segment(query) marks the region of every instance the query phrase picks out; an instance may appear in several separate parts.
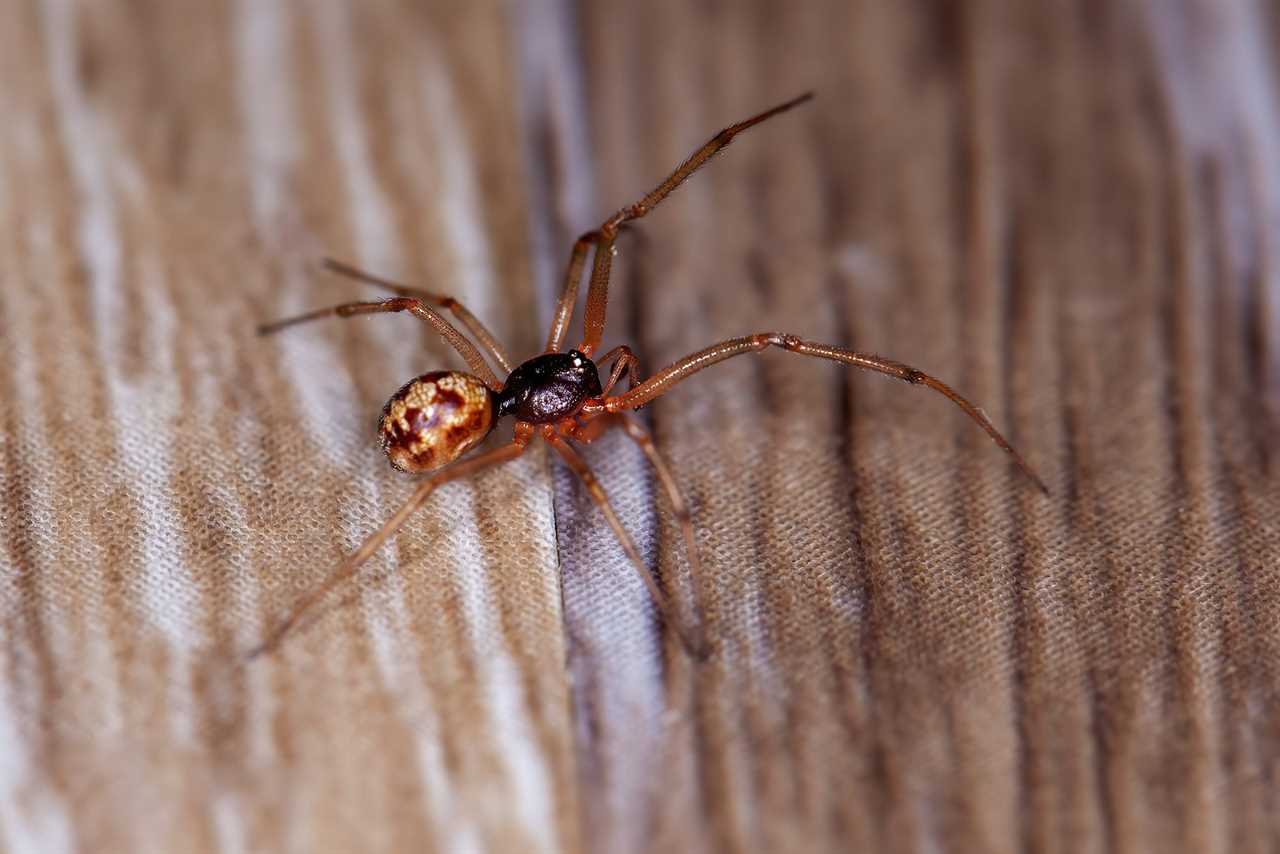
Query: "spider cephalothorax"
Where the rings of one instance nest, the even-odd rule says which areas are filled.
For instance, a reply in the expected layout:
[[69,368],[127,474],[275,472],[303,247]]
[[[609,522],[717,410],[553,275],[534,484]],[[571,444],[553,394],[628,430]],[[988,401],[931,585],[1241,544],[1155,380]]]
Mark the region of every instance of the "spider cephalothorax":
[[524,362],[512,372],[497,397],[497,409],[500,416],[512,415],[521,421],[533,424],[551,423],[575,415],[587,399],[601,394],[602,390],[598,370],[594,362],[582,352],[571,350],[565,353],[548,353]]
[[[979,409],[944,383],[919,370],[881,356],[814,342],[787,333],[763,332],[726,340],[687,356],[640,382],[631,350],[622,345],[592,361],[603,335],[614,243],[622,225],[646,216],[671,192],[741,132],[812,98],[809,93],[724,129],[695,152],[648,195],[621,210],[575,242],[544,352],[515,367],[498,341],[479,320],[454,298],[410,288],[328,260],[329,269],[393,291],[398,297],[376,302],[355,302],[320,310],[261,327],[264,334],[313,318],[408,311],[430,325],[466,360],[471,372],[432,372],[408,382],[388,403],[379,426],[383,445],[394,467],[409,471],[427,471],[454,463],[424,479],[400,509],[320,585],[301,599],[256,653],[272,648],[315,600],[351,575],[422,505],[434,489],[448,481],[518,457],[535,437],[541,437],[575,471],[610,525],[658,609],[693,654],[706,652],[697,603],[699,565],[691,517],[673,476],[641,421],[626,414],[663,394],[685,378],[723,360],[772,348],[871,370],[931,388],[948,398],[976,422],[1043,492],[1045,486]],[[692,625],[683,621],[667,600],[611,505],[604,489],[571,443],[588,443],[613,426],[621,428],[639,446],[653,466],[682,529],[694,595]],[[563,350],[588,253],[595,250],[584,316],[584,339],[577,349]],[[498,418],[509,415],[517,419],[512,442],[466,459],[458,459],[487,436]],[[448,310],[473,336],[475,344],[434,309]],[[625,372],[630,380],[627,392],[610,394]],[[597,366],[613,365],[602,387]],[[485,355],[509,376],[503,384]]]

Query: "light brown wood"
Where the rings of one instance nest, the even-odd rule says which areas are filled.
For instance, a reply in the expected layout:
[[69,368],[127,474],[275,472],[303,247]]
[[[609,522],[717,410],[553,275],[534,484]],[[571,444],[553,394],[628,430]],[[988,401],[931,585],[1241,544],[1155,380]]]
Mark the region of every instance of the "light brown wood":
[[[0,4],[0,790],[0,848],[16,851],[1240,851],[1270,851],[1280,833],[1275,787],[1280,646],[1280,315],[1275,218],[1280,206],[1276,9],[1262,2],[682,3],[472,4],[70,1]],[[697,664],[678,651],[586,492],[544,449],[436,493],[423,511],[275,655],[241,666],[278,617],[395,511],[414,486],[381,458],[373,422],[386,397],[414,374],[463,362],[413,317],[321,322],[260,340],[259,322],[379,293],[320,270],[326,255],[463,301],[519,362],[544,346],[573,238],[659,181],[714,130],[809,88],[816,102],[750,131],[618,242],[603,346],[631,345],[644,375],[711,342],[768,328],[881,354],[933,373],[981,407],[1050,485],[1045,500],[944,400],[893,381],[782,353],[727,361],[682,384],[643,413],[692,510],[713,658]],[[673,601],[690,603],[682,534],[641,451],[619,432],[582,451]]]

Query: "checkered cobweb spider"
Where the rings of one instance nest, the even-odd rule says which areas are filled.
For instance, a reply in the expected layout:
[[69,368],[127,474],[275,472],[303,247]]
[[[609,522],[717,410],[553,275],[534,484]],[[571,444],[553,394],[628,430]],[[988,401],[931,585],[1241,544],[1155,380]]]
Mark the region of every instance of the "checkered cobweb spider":
[[[580,478],[607,521],[667,624],[674,628],[689,653],[700,656],[707,650],[697,598],[699,565],[691,517],[673,475],[656,448],[647,427],[628,413],[655,399],[691,375],[725,359],[773,347],[869,369],[936,390],[951,400],[981,427],[1039,489],[1048,492],[1043,483],[979,409],[941,381],[914,368],[880,356],[804,340],[789,334],[766,332],[725,340],[685,357],[641,382],[637,374],[638,360],[627,346],[618,346],[592,361],[602,339],[615,240],[622,225],[645,216],[738,134],[811,99],[810,92],[721,130],[640,201],[623,208],[575,242],[544,352],[515,367],[503,347],[475,316],[453,298],[403,286],[331,260],[325,262],[330,270],[389,290],[398,296],[380,301],[346,303],[261,326],[264,335],[313,319],[408,311],[434,328],[464,358],[471,372],[435,371],[413,379],[394,394],[382,412],[380,431],[383,447],[395,469],[411,472],[436,471],[420,483],[401,508],[321,583],[301,598],[252,656],[273,649],[312,605],[354,573],[442,484],[519,457],[535,437],[542,437]],[[694,597],[693,620],[684,622],[662,592],[612,506],[605,491],[572,443],[589,443],[611,427],[620,427],[647,456],[682,528]],[[594,250],[582,342],[576,349],[563,350],[589,250]],[[498,419],[510,415],[516,419],[511,443],[457,462],[489,434]],[[447,310],[474,336],[474,344],[436,309]],[[619,395],[611,393],[625,372],[629,389]],[[504,382],[494,371],[485,354],[508,376]],[[598,368],[612,364],[603,387]]]

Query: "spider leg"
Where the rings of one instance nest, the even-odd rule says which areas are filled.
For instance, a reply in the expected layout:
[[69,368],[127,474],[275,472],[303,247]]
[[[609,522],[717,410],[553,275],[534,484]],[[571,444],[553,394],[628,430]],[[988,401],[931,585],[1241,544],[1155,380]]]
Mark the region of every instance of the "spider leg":
[[545,352],[550,353],[559,352],[564,342],[577,299],[578,290],[588,250],[602,238],[598,231],[584,233],[575,241],[566,271],[565,279],[548,336]]
[[910,383],[924,385],[942,394],[960,408],[988,434],[996,444],[1010,456],[1022,471],[1043,493],[1049,494],[1048,488],[1004,437],[979,409],[945,383],[917,369],[881,356],[803,340],[793,335],[768,332],[728,340],[708,347],[674,363],[623,394],[587,404],[582,410],[584,415],[638,408],[669,390],[672,386],[691,375],[723,360],[747,353],[758,352],[772,346],[804,355],[827,359],[886,374]]
[[405,297],[415,297],[426,303],[449,310],[474,336],[488,355],[509,375],[513,369],[511,360],[497,338],[462,303],[451,297],[404,285],[369,273],[331,258],[324,258],[323,266],[334,273],[376,286]]
[[608,395],[609,391],[616,385],[624,370],[628,373],[629,386],[634,387],[639,384],[638,370],[639,360],[627,345],[620,345],[604,354],[596,363],[602,365],[614,361],[610,376],[602,392],[603,395]]
[[289,631],[311,607],[335,587],[351,578],[376,550],[400,528],[438,486],[488,467],[510,461],[521,455],[527,447],[528,438],[519,434],[512,443],[456,464],[429,477],[418,486],[410,497],[386,523],[366,539],[359,549],[348,557],[323,581],[299,599],[282,622],[274,629],[265,642],[248,653],[246,659],[252,659],[275,648]]
[[812,99],[813,93],[809,92],[721,130],[685,160],[660,184],[637,202],[621,209],[602,224],[597,232],[593,232],[596,246],[593,269],[586,303],[583,344],[578,348],[589,356],[599,345],[603,336],[613,245],[620,226],[629,221],[640,219],[646,215],[712,157],[731,143],[737,134]]
[[555,433],[546,436],[548,442],[579,477],[604,516],[665,621],[674,629],[688,651],[696,658],[705,657],[705,649],[699,629],[691,632],[686,629],[665,596],[659,588],[652,574],[646,566],[634,542],[626,530],[594,473],[580,455]]
[[349,317],[375,313],[408,311],[433,327],[466,361],[473,374],[494,390],[500,390],[503,385],[472,342],[464,336],[441,315],[416,297],[399,297],[380,301],[346,303],[313,311],[260,326],[258,330],[260,335],[272,334],[290,326],[330,316]]
[[584,443],[592,442],[609,427],[621,426],[629,438],[642,450],[656,474],[670,502],[673,514],[681,528],[684,539],[692,589],[694,593],[694,610],[697,629],[696,639],[701,647],[705,640],[702,630],[704,622],[699,596],[701,572],[692,517],[685,499],[673,474],[658,450],[647,427],[637,418],[629,413],[608,413],[586,423],[572,433],[573,438]]
[[[604,239],[600,232],[586,232],[573,242],[573,249],[568,257],[568,267],[564,272],[564,285],[561,289],[561,295],[556,303],[556,313],[552,321],[552,328],[547,335],[547,349],[543,352],[558,353],[564,345],[564,335],[568,335],[568,325],[573,317],[573,306],[577,306],[577,291],[582,281],[582,269],[586,264],[586,251]],[[596,261],[590,276],[594,279],[603,261]]]

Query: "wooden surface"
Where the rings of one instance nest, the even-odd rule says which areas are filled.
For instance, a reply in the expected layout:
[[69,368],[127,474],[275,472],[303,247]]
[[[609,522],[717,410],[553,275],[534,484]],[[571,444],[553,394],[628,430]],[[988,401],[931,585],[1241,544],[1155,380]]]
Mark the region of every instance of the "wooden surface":
[[[679,3],[487,4],[17,0],[0,6],[0,846],[9,851],[1272,851],[1280,841],[1280,549],[1277,9],[1263,2]],[[630,343],[647,373],[714,340],[769,329],[879,352],[939,374],[981,405],[1051,485],[1051,498],[1035,493],[965,417],[925,390],[776,352],[719,365],[652,405],[646,416],[694,508],[713,658],[694,665],[662,629],[585,492],[543,452],[446,489],[278,654],[244,667],[240,654],[407,496],[412,482],[387,468],[375,443],[373,416],[402,381],[458,360],[409,317],[334,321],[259,340],[257,322],[373,293],[317,270],[326,254],[458,296],[522,358],[540,347],[572,237],[641,194],[717,128],[810,88],[817,101],[744,137],[621,243],[605,344]],[[690,599],[680,537],[638,451],[612,436],[586,454],[678,601]]]

